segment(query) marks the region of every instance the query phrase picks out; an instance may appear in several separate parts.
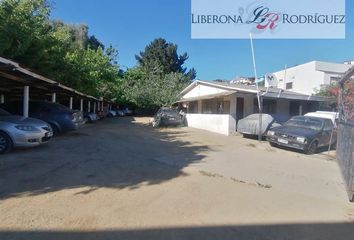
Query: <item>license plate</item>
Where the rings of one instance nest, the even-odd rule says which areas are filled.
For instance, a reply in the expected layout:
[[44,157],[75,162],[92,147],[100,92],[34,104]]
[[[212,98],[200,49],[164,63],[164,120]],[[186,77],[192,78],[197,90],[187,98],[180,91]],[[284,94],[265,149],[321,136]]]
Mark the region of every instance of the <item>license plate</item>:
[[44,135],[47,137],[52,137],[53,135],[53,133],[52,132],[48,132]]
[[173,121],[177,119],[175,118],[169,118],[169,120],[173,120]]
[[278,139],[278,141],[279,143],[288,144],[288,140],[282,139]]

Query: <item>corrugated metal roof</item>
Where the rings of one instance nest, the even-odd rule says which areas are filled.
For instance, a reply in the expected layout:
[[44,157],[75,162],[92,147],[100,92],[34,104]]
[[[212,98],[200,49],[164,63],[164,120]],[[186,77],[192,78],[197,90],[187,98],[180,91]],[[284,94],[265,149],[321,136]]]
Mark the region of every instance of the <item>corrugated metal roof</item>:
[[[336,100],[331,98],[311,95],[302,94],[298,93],[277,88],[273,88],[259,87],[259,90],[262,97],[267,98],[287,99],[294,100],[318,101],[321,102],[332,102]],[[236,92],[253,94],[256,95],[258,91],[256,86],[251,86],[239,84],[224,82],[216,82],[196,80],[181,92],[180,97],[181,97],[198,85],[204,85],[208,86],[222,89],[227,90],[234,93]],[[205,98],[204,96],[199,97],[194,98],[198,100]],[[187,99],[181,99],[179,102],[187,101]]]

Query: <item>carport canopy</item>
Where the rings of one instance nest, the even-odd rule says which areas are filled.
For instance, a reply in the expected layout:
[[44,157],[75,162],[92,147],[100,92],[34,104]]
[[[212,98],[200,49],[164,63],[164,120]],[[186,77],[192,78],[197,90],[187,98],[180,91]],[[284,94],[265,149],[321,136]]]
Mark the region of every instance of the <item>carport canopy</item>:
[[[80,111],[84,111],[84,100],[87,100],[87,110],[91,111],[91,101],[95,105],[103,107],[103,104],[106,103],[109,109],[112,105],[112,102],[102,98],[100,99],[83,93],[40,75],[22,67],[17,63],[5,58],[0,57],[0,103],[10,100],[16,100],[23,99],[23,116],[28,117],[28,103],[30,98],[36,100],[46,100],[54,102],[67,103],[68,107],[72,109],[74,106],[74,100],[79,98],[80,102],[79,105]],[[93,109],[94,113],[97,109]]]

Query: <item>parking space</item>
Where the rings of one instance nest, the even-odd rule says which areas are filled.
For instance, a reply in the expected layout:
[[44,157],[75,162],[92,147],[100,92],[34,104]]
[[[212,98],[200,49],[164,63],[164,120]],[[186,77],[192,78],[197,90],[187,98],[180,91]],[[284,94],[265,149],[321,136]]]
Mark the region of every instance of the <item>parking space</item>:
[[26,230],[41,229],[82,231],[111,229],[130,230],[192,226],[219,226],[268,225],[282,223],[338,223],[347,222],[353,219],[354,207],[345,201],[346,195],[338,167],[334,161],[323,154],[309,156],[298,153],[270,147],[266,142],[262,143],[237,136],[226,136],[189,128],[164,128],[157,130],[148,125],[149,118],[126,117],[105,119],[94,124],[87,124],[77,131],[54,138],[51,143],[34,149],[21,149],[0,157],[0,228],[10,230],[17,229]]

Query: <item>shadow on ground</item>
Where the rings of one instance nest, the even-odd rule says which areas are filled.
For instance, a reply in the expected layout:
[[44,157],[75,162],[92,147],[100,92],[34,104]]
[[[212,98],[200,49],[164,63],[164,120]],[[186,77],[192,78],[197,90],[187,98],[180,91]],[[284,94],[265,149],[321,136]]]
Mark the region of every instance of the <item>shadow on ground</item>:
[[218,226],[196,227],[188,227],[145,229],[118,230],[98,231],[8,231],[0,231],[0,238],[3,240],[29,240],[33,239],[37,240],[48,239],[54,240],[69,239],[81,240],[82,239],[88,240],[93,239],[121,239],[128,240],[143,239],[147,240],[151,239],[155,240],[162,239],[166,240],[187,239],[194,239],[213,240],[217,239],[230,240],[260,240],[300,240],[342,240],[352,239],[354,235],[354,223],[329,223],[327,224],[299,224],[277,225],[259,225],[237,226]]
[[185,175],[182,169],[190,164],[201,161],[204,157],[203,152],[211,150],[206,146],[200,146],[185,141],[181,141],[178,137],[186,133],[181,128],[177,131],[159,131],[140,123],[134,122],[134,118],[115,118],[101,121],[95,124],[86,125],[78,131],[66,134],[55,139],[46,146],[33,149],[19,150],[9,154],[1,156],[0,163],[0,199],[28,195],[36,195],[56,191],[81,187],[87,187],[91,189],[80,193],[87,194],[101,187],[122,189],[123,188],[135,189],[147,184],[159,184],[171,179]]

